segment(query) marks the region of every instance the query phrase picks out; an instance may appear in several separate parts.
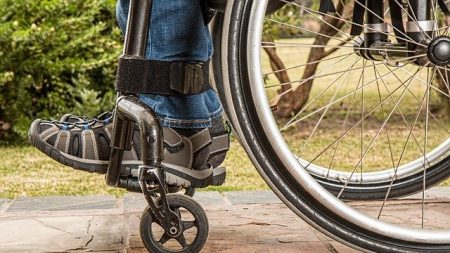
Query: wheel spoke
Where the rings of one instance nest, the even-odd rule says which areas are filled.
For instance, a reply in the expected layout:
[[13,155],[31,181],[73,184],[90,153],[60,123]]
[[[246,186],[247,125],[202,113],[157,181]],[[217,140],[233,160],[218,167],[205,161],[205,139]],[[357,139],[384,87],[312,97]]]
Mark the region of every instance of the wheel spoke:
[[[340,48],[344,49],[361,50],[376,51],[380,51],[380,49],[372,48],[359,47],[351,45],[346,46],[346,45],[314,45],[304,43],[290,42],[263,42],[262,44],[262,48],[288,47],[297,47],[318,48],[333,48],[331,49]],[[401,49],[387,49],[384,51],[389,52],[399,52],[412,53],[416,51],[413,51]],[[412,58],[406,57],[402,59],[405,60],[410,59]],[[422,54],[421,57],[426,55],[427,54]],[[411,57],[417,58],[417,56],[413,56]]]
[[[394,161],[394,157],[393,153],[390,139],[389,134],[389,130],[387,125],[385,129],[385,130],[388,143],[389,149],[392,165],[393,168],[395,165]],[[381,101],[381,93],[379,85],[379,83],[377,80],[377,87],[378,99],[380,103]],[[383,105],[381,105],[382,114],[384,119],[386,116],[386,112]],[[374,65],[374,74],[376,78],[377,76],[381,74],[379,73],[377,68]],[[381,81],[384,85],[386,88],[387,86],[383,79],[382,78]],[[404,117],[401,112],[400,107],[398,107],[398,109],[404,120]]]
[[[339,74],[344,72],[346,71],[340,71],[323,75],[317,75],[333,67],[337,66],[338,63],[343,61],[352,55],[349,55],[335,63],[320,71],[314,75],[308,78],[284,83],[282,83],[274,85],[269,85],[265,86],[265,88],[280,87],[280,86],[291,85],[295,83],[297,83],[296,86],[297,87],[313,79]],[[277,96],[282,96],[286,94],[288,92],[292,91],[293,88],[292,88],[288,91],[280,94]]]
[[[380,77],[374,79],[355,90],[344,95],[338,99],[327,105],[323,106],[308,114],[298,119],[299,116],[301,111],[298,113],[296,115],[286,126],[281,129],[282,132],[291,126],[296,124],[313,115],[336,103],[340,102],[346,98],[361,90],[365,87],[370,85],[374,83],[381,78],[390,75],[395,71],[399,68],[392,70],[388,73],[387,73]],[[378,108],[379,104],[375,107]],[[397,87],[400,88],[400,87],[401,86]]]
[[186,240],[183,234],[184,233],[180,234],[177,238],[176,236],[176,239],[183,248],[187,247],[188,245]]
[[284,23],[270,18],[266,18],[266,20],[279,24],[289,27],[293,28],[306,32],[321,36],[331,39],[339,41],[344,43],[348,43],[353,38],[347,38],[347,40],[340,39],[324,34],[308,29],[293,25]]
[[[403,122],[404,122],[406,127],[408,130],[412,129],[409,124],[400,107],[399,105],[397,108],[397,109],[401,117]],[[419,143],[414,133],[412,131],[411,134],[421,153],[423,153],[423,152]],[[388,86],[384,81],[382,78],[381,80],[387,92],[390,92]],[[394,73],[394,75],[399,82],[402,83],[404,82]],[[412,93],[410,89],[408,89],[408,93],[411,94],[413,94],[414,96],[416,95]],[[391,100],[394,104],[395,102],[395,101],[391,96]],[[420,100],[416,97],[415,97],[418,102],[420,102]],[[395,164],[393,160],[393,169],[395,166]],[[377,72],[379,76],[379,74],[378,70],[375,71]],[[391,151],[391,157],[392,155],[392,149]]]
[[196,225],[195,226],[195,221],[182,221],[182,224],[185,231],[190,229],[191,228],[195,227]]
[[[361,89],[361,94],[360,113],[361,120],[360,129],[360,157],[361,161],[360,166],[360,175],[362,179],[363,167],[363,137],[364,133],[363,132],[364,126],[364,122],[362,119],[364,116],[364,88]],[[361,82],[364,83],[365,71],[365,69],[363,69],[361,73]],[[367,61],[367,60],[364,60],[364,64],[366,67]],[[376,84],[378,84],[378,80],[376,82]],[[376,77],[375,75],[375,79],[378,79]]]
[[172,238],[166,233],[164,233],[160,239],[157,241],[162,245],[163,245]]
[[[441,127],[441,129],[445,131],[449,136],[450,134],[450,132],[442,121],[438,119],[438,118],[434,113],[430,112],[429,112],[430,114]],[[410,91],[409,90],[409,94],[418,102],[422,102],[421,101],[417,96],[417,95]],[[394,77],[401,82],[400,78],[394,73],[393,72]],[[412,75],[413,74],[403,69],[401,69],[402,71],[407,72],[407,73]],[[386,68],[390,69],[389,67],[385,66]],[[422,81],[422,79],[417,79],[420,80]],[[388,91],[387,85],[386,88]],[[427,84],[426,81],[425,84]],[[414,77],[417,78],[419,77]],[[406,119],[405,120],[406,122]]]
[[430,98],[430,88],[434,79],[437,69],[434,69],[434,71],[430,76],[430,69],[427,73],[428,81],[425,98],[426,96],[426,100],[425,121],[424,133],[425,137],[424,140],[424,144],[423,151],[424,149],[423,160],[423,178],[422,199],[422,220],[421,225],[422,229],[424,228],[425,206],[425,200],[426,180],[427,162],[426,158],[426,154],[428,143],[429,114]]
[[[361,163],[363,159],[366,155],[378,137],[382,130],[389,120],[393,114],[406,93],[407,89],[412,82],[413,78],[410,78],[410,80],[403,91],[402,92],[400,97],[381,127],[378,131],[375,136],[371,141],[369,145],[365,150],[363,155],[354,168],[351,173],[349,177],[349,179],[351,179],[356,169]],[[345,190],[350,180],[347,180],[344,185],[342,189],[340,191],[337,196],[339,198]],[[415,74],[416,74],[423,68],[419,68]]]
[[[346,111],[346,115],[342,125],[341,124],[340,135],[342,136],[344,132],[345,126],[346,125],[349,118],[350,112],[351,108],[352,109],[357,93],[354,93],[351,99],[350,104]],[[328,166],[328,169],[326,174],[326,178],[328,178],[329,174],[336,156],[337,150],[342,139],[339,139],[334,148],[332,157]],[[357,84],[356,89],[358,89],[361,82],[358,81]]]
[[[302,6],[294,2],[290,2],[285,0],[279,0],[288,4],[295,5],[301,8],[302,8],[309,14],[321,22],[322,22],[333,28],[338,30],[339,33],[344,35],[345,36],[349,37],[347,34],[334,27],[330,24],[322,19],[320,16],[334,18],[346,23],[350,25],[354,25],[362,28],[365,29],[376,31],[374,28],[368,27],[361,24],[358,24],[344,18],[326,13],[322,13],[313,9],[309,8],[305,6]],[[402,35],[406,37],[402,38],[406,41],[414,44],[421,47],[424,47],[424,45],[416,42],[413,40],[406,34],[399,30],[399,29],[388,23],[386,23],[390,28],[398,32]],[[367,10],[382,20],[384,20],[383,19],[364,6],[360,4],[362,6]],[[389,33],[377,31],[378,32],[389,36],[390,34]],[[356,0],[355,3],[357,3]]]
[[355,53],[347,53],[349,54],[345,54],[329,58],[321,60],[313,61],[308,62],[304,64],[298,65],[292,67],[281,69],[274,71],[268,72],[263,74],[264,76],[272,74],[275,74],[284,71],[295,69],[307,66],[312,64],[321,63],[328,61],[335,60],[342,57],[349,56],[353,55]]
[[414,123],[409,131],[408,136],[406,140],[399,158],[396,165],[394,169],[394,175],[391,179],[389,187],[387,191],[379,212],[378,215],[378,220],[381,216],[384,208],[391,191],[393,184],[393,183],[396,178],[397,172],[401,162],[403,158],[410,139],[413,135],[413,131],[415,128],[419,119],[421,110],[423,107],[426,96],[424,95],[423,99],[421,100],[421,104],[419,109],[415,117]]

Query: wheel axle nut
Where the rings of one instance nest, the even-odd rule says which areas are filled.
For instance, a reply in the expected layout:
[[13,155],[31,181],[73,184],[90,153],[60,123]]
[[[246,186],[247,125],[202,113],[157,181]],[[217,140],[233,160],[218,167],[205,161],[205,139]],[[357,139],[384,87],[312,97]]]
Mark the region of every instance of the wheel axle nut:
[[430,61],[435,64],[439,66],[445,66],[449,64],[450,64],[450,38],[446,36],[439,36],[432,40],[428,47],[428,51],[427,54]]
[[172,235],[176,235],[178,233],[178,229],[174,226],[173,226],[169,229],[169,233]]

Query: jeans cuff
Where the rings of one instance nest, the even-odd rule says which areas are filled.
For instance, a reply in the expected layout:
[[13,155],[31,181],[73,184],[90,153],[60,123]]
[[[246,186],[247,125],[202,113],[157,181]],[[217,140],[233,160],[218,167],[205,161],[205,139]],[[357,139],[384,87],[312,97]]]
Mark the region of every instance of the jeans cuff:
[[210,117],[206,119],[175,119],[164,117],[159,117],[159,119],[161,126],[169,128],[193,129],[198,129],[211,128],[212,124],[212,120],[222,116],[222,114],[223,110],[221,106],[218,110],[213,113],[212,113]]

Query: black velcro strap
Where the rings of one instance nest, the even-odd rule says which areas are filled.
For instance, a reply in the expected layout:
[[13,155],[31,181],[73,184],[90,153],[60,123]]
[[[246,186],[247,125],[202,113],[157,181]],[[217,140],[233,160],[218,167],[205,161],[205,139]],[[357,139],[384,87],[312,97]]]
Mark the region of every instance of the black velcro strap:
[[404,39],[406,33],[405,32],[402,15],[402,10],[401,3],[397,0],[389,0],[390,16],[391,14],[392,24],[394,28],[394,32],[399,43],[402,38]]
[[446,0],[438,0],[438,3],[442,11],[445,15],[450,15],[450,9],[446,2]]
[[139,94],[149,94],[173,96],[192,95],[201,93],[210,89],[209,76],[209,61],[205,62],[174,62],[158,61],[122,56],[119,61],[116,83],[116,91],[121,92]]
[[209,1],[207,0],[201,0],[201,7],[203,16],[204,24],[206,25],[210,23],[214,16],[215,16],[216,12],[215,10],[209,7]]
[[320,13],[335,13],[336,11],[336,9],[332,1],[333,0],[321,0],[319,10]]
[[364,0],[355,0],[353,14],[353,21],[352,19],[353,24],[352,25],[350,34],[353,36],[357,36],[361,34],[363,30],[363,23],[364,21],[366,1]]

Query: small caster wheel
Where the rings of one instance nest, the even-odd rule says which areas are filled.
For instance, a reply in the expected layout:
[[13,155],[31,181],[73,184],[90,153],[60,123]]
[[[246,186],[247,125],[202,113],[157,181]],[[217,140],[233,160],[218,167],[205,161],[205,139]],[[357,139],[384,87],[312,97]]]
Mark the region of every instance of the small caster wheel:
[[171,193],[178,193],[183,194],[188,196],[193,197],[196,191],[195,188],[191,187],[187,187],[187,188],[179,186],[168,186],[168,192]]
[[171,234],[177,234],[177,236],[171,236],[169,232],[164,231],[163,227],[159,223],[154,217],[149,207],[145,209],[141,217],[140,226],[140,232],[141,238],[147,250],[153,253],[193,253],[200,252],[207,240],[209,229],[209,223],[204,209],[194,200],[187,196],[179,194],[168,194],[167,199],[170,209],[178,215],[182,226],[182,232],[171,231]]

